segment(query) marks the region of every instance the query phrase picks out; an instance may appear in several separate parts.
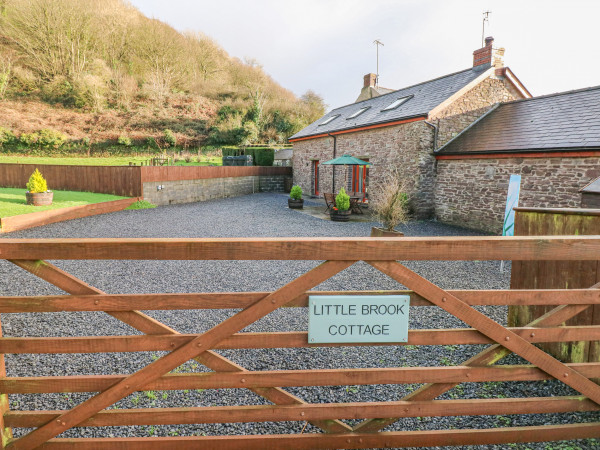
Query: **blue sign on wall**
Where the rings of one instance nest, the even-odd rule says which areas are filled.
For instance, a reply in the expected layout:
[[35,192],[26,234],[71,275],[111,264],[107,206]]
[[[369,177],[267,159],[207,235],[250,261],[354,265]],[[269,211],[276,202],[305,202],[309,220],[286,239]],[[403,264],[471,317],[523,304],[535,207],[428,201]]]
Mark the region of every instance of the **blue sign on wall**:
[[374,342],[408,342],[408,322],[410,298],[408,295],[368,296],[346,295],[336,295],[334,296],[309,296],[309,318],[308,335],[309,343],[351,343]]
[[513,209],[518,206],[520,190],[521,175],[511,175],[510,178],[504,217],[502,235],[505,236],[514,236],[514,221],[515,213]]

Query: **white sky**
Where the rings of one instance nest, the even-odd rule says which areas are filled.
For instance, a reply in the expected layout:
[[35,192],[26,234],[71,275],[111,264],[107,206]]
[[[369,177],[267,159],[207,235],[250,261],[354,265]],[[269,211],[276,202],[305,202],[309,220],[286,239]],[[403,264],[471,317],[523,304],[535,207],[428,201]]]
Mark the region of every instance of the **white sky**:
[[600,0],[425,0],[130,0],[144,14],[164,21],[180,31],[191,30],[203,32],[217,41],[231,56],[255,58],[275,80],[299,96],[310,89],[321,95],[330,109],[354,102],[360,91],[364,74],[376,71],[376,50],[373,41],[378,38],[385,44],[380,49],[380,86],[397,89],[471,67],[473,51],[481,46],[482,11],[491,10],[490,21],[485,34],[495,36],[495,46],[506,47],[505,62],[534,96],[598,85],[600,80]]

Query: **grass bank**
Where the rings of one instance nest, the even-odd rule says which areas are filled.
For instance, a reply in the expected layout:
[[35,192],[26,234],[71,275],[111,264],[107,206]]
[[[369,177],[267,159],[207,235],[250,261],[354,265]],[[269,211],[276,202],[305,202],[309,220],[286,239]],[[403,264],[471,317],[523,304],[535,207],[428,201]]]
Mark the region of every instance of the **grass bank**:
[[70,191],[54,191],[53,204],[48,206],[37,206],[27,205],[25,196],[26,188],[0,188],[0,217],[8,217],[35,212],[82,205],[112,201],[127,198],[108,194]]

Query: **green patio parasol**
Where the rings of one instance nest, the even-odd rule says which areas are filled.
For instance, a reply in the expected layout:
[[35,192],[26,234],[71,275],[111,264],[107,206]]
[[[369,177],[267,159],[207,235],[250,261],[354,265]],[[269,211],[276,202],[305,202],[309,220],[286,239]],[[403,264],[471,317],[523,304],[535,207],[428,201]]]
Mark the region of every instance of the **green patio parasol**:
[[[368,162],[352,156],[348,154],[344,154],[344,155],[322,163],[324,165],[357,165],[364,166],[371,164]],[[334,190],[335,180],[335,171],[333,171],[332,178],[332,185]],[[345,176],[344,184],[346,184],[346,173]]]
[[344,155],[323,163],[321,164],[328,165],[369,165],[370,163],[357,158],[347,154]]

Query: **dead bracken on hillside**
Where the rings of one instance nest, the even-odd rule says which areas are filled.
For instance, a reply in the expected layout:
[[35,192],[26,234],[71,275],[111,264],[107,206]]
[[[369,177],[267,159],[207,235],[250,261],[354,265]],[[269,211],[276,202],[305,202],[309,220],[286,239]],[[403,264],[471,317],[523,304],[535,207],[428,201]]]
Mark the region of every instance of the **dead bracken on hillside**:
[[247,144],[257,142],[281,142],[323,114],[324,106],[321,98],[309,90],[301,99],[282,87],[267,75],[256,61],[231,58],[215,41],[200,33],[181,33],[159,20],[147,18],[136,9],[122,0],[5,0],[0,7],[0,125],[16,135],[51,128],[66,134],[72,140],[85,139],[97,141],[116,139],[124,133],[135,140],[153,137],[167,129],[174,130],[180,141],[195,146],[203,144]]

